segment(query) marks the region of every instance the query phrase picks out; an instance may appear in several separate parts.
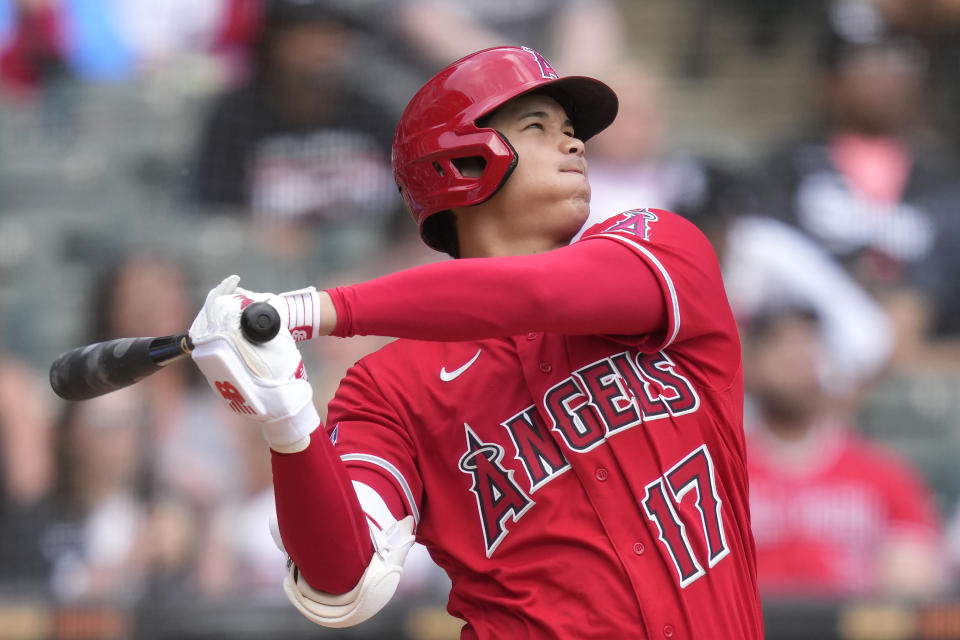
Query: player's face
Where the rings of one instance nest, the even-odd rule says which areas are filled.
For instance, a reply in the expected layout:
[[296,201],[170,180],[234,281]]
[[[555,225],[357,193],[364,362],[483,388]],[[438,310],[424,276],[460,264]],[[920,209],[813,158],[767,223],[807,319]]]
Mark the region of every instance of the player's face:
[[553,248],[566,244],[585,222],[589,213],[590,190],[583,142],[576,138],[571,120],[561,106],[552,98],[541,95],[526,95],[510,101],[492,116],[486,125],[495,129],[508,139],[518,154],[517,166],[501,190],[478,211],[465,210],[468,216],[475,214],[483,217],[487,228],[494,224],[497,233],[511,240],[511,252],[525,253]]

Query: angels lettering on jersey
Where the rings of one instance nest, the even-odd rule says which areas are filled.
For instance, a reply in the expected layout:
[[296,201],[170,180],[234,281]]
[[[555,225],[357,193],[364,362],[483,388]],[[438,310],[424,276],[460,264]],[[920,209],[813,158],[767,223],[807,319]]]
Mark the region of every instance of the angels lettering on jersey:
[[511,452],[522,468],[522,475],[504,467],[503,460],[508,453],[503,444],[495,442],[483,442],[470,424],[464,424],[466,448],[459,461],[459,469],[471,477],[471,490],[476,499],[487,557],[491,556],[509,533],[507,520],[517,523],[534,504],[533,494],[569,468],[568,455],[588,452],[620,432],[670,416],[678,416],[693,412],[699,408],[700,400],[689,381],[677,371],[675,364],[665,352],[646,354],[633,351],[624,351],[591,363],[577,370],[545,392],[541,405],[530,405],[500,423],[509,438]]

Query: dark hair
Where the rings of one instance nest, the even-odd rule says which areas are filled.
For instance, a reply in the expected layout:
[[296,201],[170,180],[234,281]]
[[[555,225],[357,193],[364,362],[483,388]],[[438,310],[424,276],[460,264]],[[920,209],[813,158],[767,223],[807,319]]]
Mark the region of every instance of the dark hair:
[[457,232],[456,218],[452,211],[446,210],[431,215],[423,222],[422,233],[424,241],[431,247],[444,252],[454,258],[459,258],[459,244]]
[[819,329],[821,322],[821,317],[814,307],[798,303],[774,305],[765,307],[740,323],[744,337],[755,342],[766,338],[783,323],[790,320],[798,320]]
[[114,329],[111,325],[117,302],[117,288],[121,279],[131,265],[139,263],[151,263],[166,266],[176,270],[182,274],[185,287],[193,279],[188,266],[180,259],[164,254],[158,250],[142,250],[120,251],[108,258],[94,277],[91,293],[89,338],[94,341],[101,341],[125,336],[114,335]]
[[264,9],[264,26],[269,29],[280,28],[293,25],[315,22],[335,22],[349,25],[353,23],[350,12],[330,0],[267,0]]
[[338,3],[333,3],[328,0],[266,0],[262,13],[261,26],[252,46],[254,66],[254,76],[262,79],[262,75],[267,71],[266,67],[270,50],[275,40],[288,28],[302,24],[319,23],[340,25],[347,29],[360,26],[346,8],[340,8]]
[[735,170],[718,163],[706,160],[697,160],[697,168],[699,172],[700,184],[688,187],[680,200],[673,207],[674,212],[686,218],[703,230],[714,226],[723,227],[737,218],[749,213],[755,209],[754,196],[749,187],[747,178]]
[[[77,450],[77,435],[84,416],[85,404],[80,402],[66,402],[62,404],[54,426],[54,446],[55,476],[52,494],[58,513],[68,520],[82,520],[86,515],[79,493],[78,476],[82,471]],[[139,429],[138,434],[140,439],[138,450],[137,470],[133,480],[132,491],[140,500],[151,500],[155,492],[151,461],[152,448],[143,429]]]
[[830,73],[837,73],[852,59],[865,53],[874,52],[895,54],[899,58],[921,70],[926,68],[928,55],[922,44],[915,38],[908,35],[885,31],[860,39],[854,39],[832,30],[824,34],[820,42],[818,60],[821,69]]

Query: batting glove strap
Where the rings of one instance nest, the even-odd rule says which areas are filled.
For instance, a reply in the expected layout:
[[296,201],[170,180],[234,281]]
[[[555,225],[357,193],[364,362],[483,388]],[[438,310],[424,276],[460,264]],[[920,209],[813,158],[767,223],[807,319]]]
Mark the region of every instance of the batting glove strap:
[[[195,345],[192,357],[212,387],[233,412],[260,423],[265,439],[271,447],[278,449],[287,448],[308,436],[321,422],[313,401],[313,391],[303,372],[302,361],[291,379],[278,381],[257,377],[246,365],[230,337],[222,335],[204,337],[202,344]],[[290,349],[297,353],[291,341]]]

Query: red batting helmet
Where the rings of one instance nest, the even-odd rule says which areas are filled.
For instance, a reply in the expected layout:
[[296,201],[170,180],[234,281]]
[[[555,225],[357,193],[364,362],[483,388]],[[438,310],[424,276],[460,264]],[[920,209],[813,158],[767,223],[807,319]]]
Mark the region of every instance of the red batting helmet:
[[[456,252],[447,215],[433,216],[440,212],[481,203],[493,196],[508,178],[517,162],[517,155],[507,140],[493,129],[478,126],[477,121],[519,95],[534,92],[551,96],[563,106],[572,120],[577,137],[585,141],[608,126],[616,117],[618,102],[614,91],[598,80],[580,76],[561,77],[539,53],[526,47],[496,47],[471,54],[451,64],[428,81],[412,98],[403,112],[394,137],[392,156],[394,174],[401,193],[420,229],[421,236],[429,246],[452,254]],[[453,161],[478,156],[486,163],[479,177],[464,176]]]

